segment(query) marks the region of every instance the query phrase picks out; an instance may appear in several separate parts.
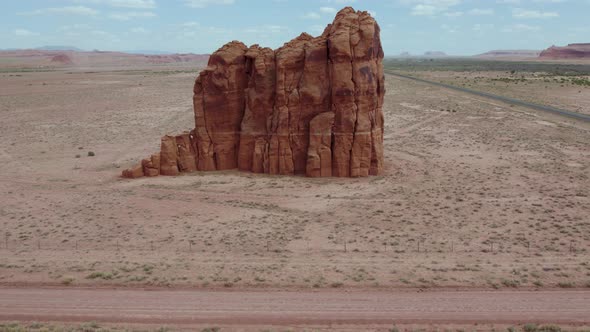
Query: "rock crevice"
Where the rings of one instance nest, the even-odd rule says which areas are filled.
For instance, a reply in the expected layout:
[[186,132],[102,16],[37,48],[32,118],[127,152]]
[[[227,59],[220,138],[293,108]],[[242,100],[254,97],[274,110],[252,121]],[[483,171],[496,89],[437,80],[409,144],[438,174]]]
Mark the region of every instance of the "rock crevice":
[[249,47],[238,41],[230,42],[211,55],[207,68],[200,73],[195,82],[193,101],[194,105],[195,129],[177,136],[163,136],[160,153],[143,160],[141,164],[124,171],[122,176],[132,178],[144,176],[175,175],[184,172],[236,169],[258,173],[277,174],[304,174],[311,177],[359,177],[379,174],[383,168],[383,114],[384,80],[379,26],[369,14],[347,7],[340,11],[332,24],[328,25],[321,36],[313,37],[304,33],[275,50],[254,45]]

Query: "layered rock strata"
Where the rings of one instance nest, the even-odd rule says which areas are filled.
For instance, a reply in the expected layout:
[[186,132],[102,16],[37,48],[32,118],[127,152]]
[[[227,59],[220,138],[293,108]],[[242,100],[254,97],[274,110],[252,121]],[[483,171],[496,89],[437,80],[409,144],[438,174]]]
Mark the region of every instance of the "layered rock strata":
[[178,136],[163,136],[161,146],[161,151],[128,170],[123,171],[123,176],[130,178],[161,175],[176,175],[182,172],[236,169],[258,173],[290,175],[303,174],[312,177],[358,177],[379,174],[383,168],[383,120],[384,80],[379,26],[369,14],[347,7],[338,13],[333,23],[327,26],[322,35],[316,38],[304,33],[276,50],[255,45],[249,47],[238,41],[230,42],[211,55],[207,68],[200,73],[194,85],[194,106],[195,128]]

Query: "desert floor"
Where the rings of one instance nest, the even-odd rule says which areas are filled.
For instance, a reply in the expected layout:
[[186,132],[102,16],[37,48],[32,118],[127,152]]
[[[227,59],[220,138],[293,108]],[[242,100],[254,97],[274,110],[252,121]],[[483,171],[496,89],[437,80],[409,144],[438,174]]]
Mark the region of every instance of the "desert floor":
[[[152,69],[0,73],[0,164],[0,285],[125,285],[129,286],[318,288],[417,287],[513,288],[590,287],[590,124],[495,102],[407,80],[387,76],[385,153],[387,169],[382,176],[358,179],[283,177],[250,174],[234,171],[129,180],[120,179],[120,171],[159,149],[160,136],[192,128],[192,88],[196,68]],[[583,105],[578,96],[588,99],[588,89],[568,95],[571,105]]]
[[583,114],[590,114],[590,76],[586,75],[569,76],[544,73],[493,71],[430,71],[410,72],[406,71],[402,73],[430,80],[439,82],[518,99],[524,101],[543,105],[547,105]]

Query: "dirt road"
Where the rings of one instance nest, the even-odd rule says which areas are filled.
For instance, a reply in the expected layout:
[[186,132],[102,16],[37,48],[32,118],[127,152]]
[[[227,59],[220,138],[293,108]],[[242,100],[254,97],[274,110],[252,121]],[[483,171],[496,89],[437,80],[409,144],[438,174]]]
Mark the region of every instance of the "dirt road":
[[428,291],[424,292],[402,291],[321,290],[317,291],[254,291],[152,290],[27,288],[0,288],[0,320],[81,322],[88,321],[123,324],[130,323],[178,325],[193,324],[254,325],[359,324],[468,324],[475,323],[514,324],[532,322],[577,325],[590,323],[590,291]]

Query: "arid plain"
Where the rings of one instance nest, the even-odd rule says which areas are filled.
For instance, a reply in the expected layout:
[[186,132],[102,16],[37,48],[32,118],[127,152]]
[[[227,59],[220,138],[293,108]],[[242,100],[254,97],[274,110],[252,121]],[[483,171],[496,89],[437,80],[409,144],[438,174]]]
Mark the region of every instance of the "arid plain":
[[[590,124],[386,75],[385,120],[385,172],[381,176],[358,179],[255,175],[236,171],[197,173],[180,176],[126,180],[119,177],[122,170],[158,149],[161,135],[189,130],[193,124],[192,87],[202,63],[180,65],[157,65],[132,68],[69,68],[42,72],[9,70],[0,73],[0,161],[4,168],[0,176],[0,285],[126,286],[135,287],[158,286],[201,288],[311,288],[448,287],[471,288],[590,288]],[[578,101],[590,99],[590,86],[577,86],[555,106],[585,106]]]

